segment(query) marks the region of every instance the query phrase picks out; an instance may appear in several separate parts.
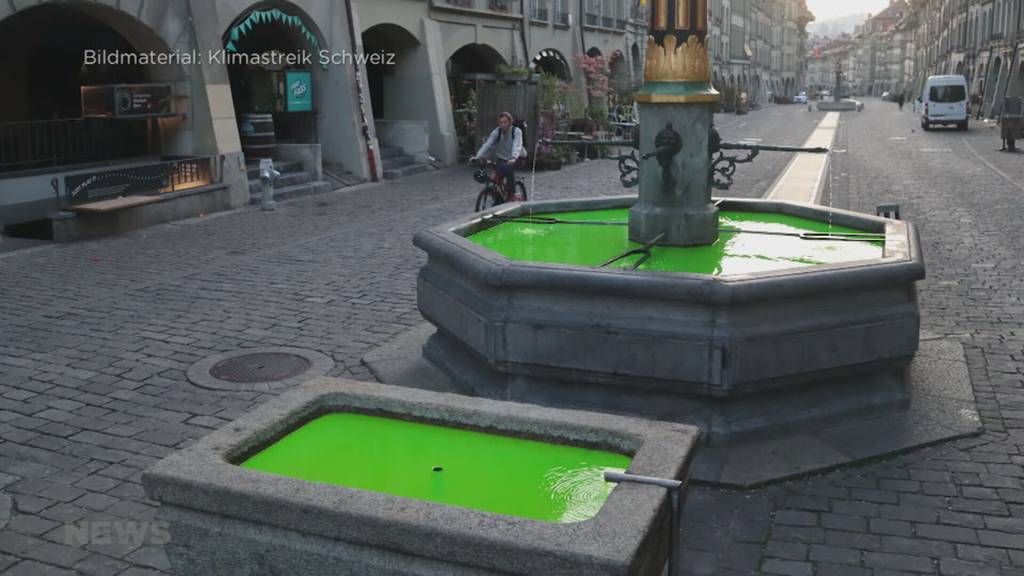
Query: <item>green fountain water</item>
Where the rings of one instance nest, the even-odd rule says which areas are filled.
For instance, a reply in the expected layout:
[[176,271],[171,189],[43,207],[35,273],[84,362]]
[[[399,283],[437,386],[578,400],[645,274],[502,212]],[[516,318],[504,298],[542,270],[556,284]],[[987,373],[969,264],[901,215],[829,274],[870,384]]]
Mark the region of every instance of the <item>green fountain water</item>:
[[316,418],[240,464],[245,468],[315,482],[326,483],[513,516],[557,523],[580,522],[596,515],[614,487],[603,480],[604,470],[626,471],[632,458],[608,452],[362,414],[336,413]]
[[[827,223],[783,214],[729,211],[720,212],[720,233],[718,241],[710,245],[688,247],[654,246],[650,259],[640,266],[639,270],[726,276],[882,258],[884,242],[866,241],[803,239],[800,234],[856,234],[864,231],[831,225]],[[628,209],[615,209],[551,214],[534,214],[531,219],[553,218],[566,223],[552,224],[510,221],[499,224],[470,236],[471,241],[513,260],[596,267],[627,251],[642,246],[628,239]],[[610,268],[631,269],[640,257],[636,256],[616,262]],[[573,222],[622,223],[618,225],[577,224]]]

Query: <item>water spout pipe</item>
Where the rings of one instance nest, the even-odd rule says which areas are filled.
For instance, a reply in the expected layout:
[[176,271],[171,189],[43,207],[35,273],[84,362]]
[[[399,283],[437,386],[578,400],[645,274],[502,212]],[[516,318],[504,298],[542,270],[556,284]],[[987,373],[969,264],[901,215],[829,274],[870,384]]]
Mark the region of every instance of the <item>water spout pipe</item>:
[[683,507],[683,499],[681,493],[685,483],[681,481],[606,471],[604,476],[606,482],[619,484],[628,483],[654,486],[668,489],[670,500],[670,548],[668,572],[668,576],[682,576],[682,567],[680,559],[680,540],[681,522]]
[[546,145],[575,145],[598,146],[615,146],[622,147],[626,146],[634,148],[638,147],[637,141],[632,140],[591,140],[573,139],[567,140],[545,139],[540,139],[539,142]]
[[830,152],[830,148],[820,147],[807,148],[801,147],[766,145],[720,142],[720,149],[725,150],[739,150],[785,152],[806,153],[826,153]]

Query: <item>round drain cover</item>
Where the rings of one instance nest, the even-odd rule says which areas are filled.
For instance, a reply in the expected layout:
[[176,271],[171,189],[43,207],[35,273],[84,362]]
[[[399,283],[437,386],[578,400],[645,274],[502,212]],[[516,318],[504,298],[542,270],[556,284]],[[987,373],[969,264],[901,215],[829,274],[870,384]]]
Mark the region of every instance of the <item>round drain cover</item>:
[[283,389],[327,374],[334,366],[333,359],[323,354],[310,350],[277,347],[249,349],[220,354],[203,359],[188,368],[186,377],[196,386],[217,390],[269,391]]
[[313,365],[310,361],[301,356],[285,353],[255,353],[235,357],[224,360],[214,365],[210,370],[210,375],[217,379],[237,383],[248,383],[271,382],[287,379],[298,375],[309,369]]

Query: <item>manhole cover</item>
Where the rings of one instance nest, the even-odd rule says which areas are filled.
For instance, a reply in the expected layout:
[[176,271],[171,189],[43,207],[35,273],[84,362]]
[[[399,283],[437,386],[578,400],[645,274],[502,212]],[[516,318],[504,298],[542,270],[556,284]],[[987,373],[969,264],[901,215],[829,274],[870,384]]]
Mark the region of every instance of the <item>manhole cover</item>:
[[327,374],[334,366],[333,360],[321,353],[304,349],[275,347],[240,350],[208,357],[192,365],[187,371],[187,378],[196,386],[217,390],[271,391],[289,387]]
[[287,379],[298,375],[309,369],[313,365],[309,360],[301,356],[285,353],[257,353],[238,356],[224,360],[216,364],[211,368],[210,375],[217,379],[237,383],[248,383],[271,382]]

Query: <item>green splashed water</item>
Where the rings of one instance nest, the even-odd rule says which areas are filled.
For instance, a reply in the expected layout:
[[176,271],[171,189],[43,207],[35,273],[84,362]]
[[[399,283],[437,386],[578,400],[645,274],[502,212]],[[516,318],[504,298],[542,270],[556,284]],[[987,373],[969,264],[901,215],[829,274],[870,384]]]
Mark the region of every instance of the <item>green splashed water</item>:
[[240,464],[245,468],[315,482],[332,484],[535,520],[563,523],[583,521],[596,515],[614,487],[603,480],[604,470],[625,471],[632,461],[629,457],[613,453],[381,417],[348,413],[335,413],[316,418]]
[[[797,237],[757,234],[752,232],[811,233],[857,233],[862,231],[789,215],[749,212],[723,211],[720,215],[720,228],[739,229],[748,233],[722,232],[714,245],[682,248],[672,247],[654,247],[651,259],[641,266],[641,270],[726,276],[882,258],[884,249],[882,242],[805,240]],[[537,262],[595,267],[629,250],[642,246],[628,240],[628,208],[552,214],[536,214],[532,217],[579,221],[620,222],[624,225],[537,224],[517,222],[503,223],[470,236],[469,240],[516,261]],[[630,269],[640,257],[636,256],[615,263],[611,268]]]

